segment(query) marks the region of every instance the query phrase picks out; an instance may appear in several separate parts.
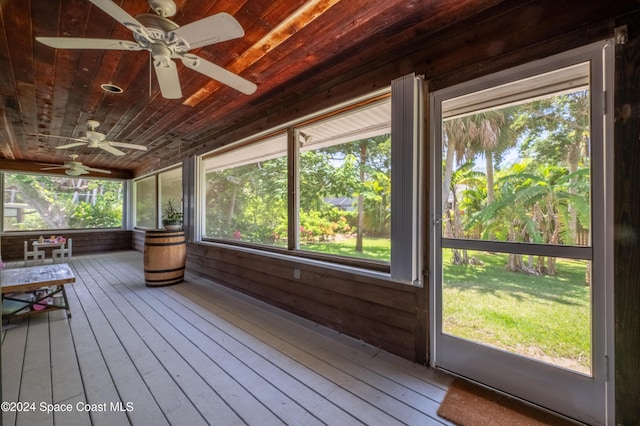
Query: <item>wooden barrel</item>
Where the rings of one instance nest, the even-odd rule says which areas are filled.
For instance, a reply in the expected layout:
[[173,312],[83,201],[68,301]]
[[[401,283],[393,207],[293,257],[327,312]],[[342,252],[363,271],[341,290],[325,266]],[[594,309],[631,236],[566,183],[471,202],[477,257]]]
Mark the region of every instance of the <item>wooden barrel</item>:
[[186,243],[184,231],[150,230],[145,232],[144,257],[144,266],[145,284],[148,286],[165,286],[179,283],[184,280],[184,276],[186,257]]

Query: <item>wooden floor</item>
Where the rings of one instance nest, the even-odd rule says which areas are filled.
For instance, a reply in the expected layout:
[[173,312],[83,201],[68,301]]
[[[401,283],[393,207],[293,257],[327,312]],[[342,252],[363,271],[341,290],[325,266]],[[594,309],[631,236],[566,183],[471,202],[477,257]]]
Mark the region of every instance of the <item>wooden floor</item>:
[[67,319],[63,310],[14,321],[2,330],[2,401],[28,402],[23,412],[3,412],[3,425],[109,425],[277,425],[356,425],[415,425],[450,424],[435,414],[451,379],[437,371],[409,362],[200,278],[188,275],[184,283],[168,287],[149,288],[144,285],[142,254],[135,252],[117,252],[103,255],[76,256],[70,261],[78,282],[67,286],[72,318]]

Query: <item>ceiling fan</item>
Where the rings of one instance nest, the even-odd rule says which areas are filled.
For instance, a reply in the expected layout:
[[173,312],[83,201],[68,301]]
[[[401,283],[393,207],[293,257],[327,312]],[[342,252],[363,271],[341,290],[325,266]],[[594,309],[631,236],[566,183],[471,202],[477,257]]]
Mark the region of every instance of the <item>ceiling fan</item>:
[[93,171],[94,172],[109,174],[111,173],[111,171],[102,169],[94,168],[89,167],[76,160],[79,155],[74,154],[70,155],[71,160],[66,162],[62,165],[55,164],[37,163],[49,167],[44,167],[39,170],[43,170],[42,171],[66,169],[65,174],[72,176],[79,176]]
[[91,148],[99,148],[114,155],[119,156],[125,155],[126,153],[117,148],[127,148],[146,151],[147,147],[143,145],[134,144],[119,142],[105,140],[106,136],[105,134],[97,132],[96,128],[101,124],[97,121],[93,120],[88,120],[87,123],[88,130],[79,138],[57,136],[35,133],[30,133],[31,135],[74,140],[75,142],[63,145],[57,146],[56,149],[67,149],[84,145]]
[[193,49],[224,41],[242,37],[245,32],[233,16],[224,12],[218,13],[185,25],[181,27],[167,18],[175,15],[176,7],[173,0],[149,0],[150,7],[158,14],[144,14],[133,17],[110,0],[88,0],[92,3],[133,32],[135,42],[123,40],[84,38],[50,37],[35,37],[40,42],[53,48],[80,49],[103,49],[136,51],[141,50],[150,50],[157,79],[163,98],[176,99],[183,97],[176,65],[173,59],[180,59],[185,66],[194,70],[246,94],[253,94],[258,87],[253,83],[219,66],[188,52]]

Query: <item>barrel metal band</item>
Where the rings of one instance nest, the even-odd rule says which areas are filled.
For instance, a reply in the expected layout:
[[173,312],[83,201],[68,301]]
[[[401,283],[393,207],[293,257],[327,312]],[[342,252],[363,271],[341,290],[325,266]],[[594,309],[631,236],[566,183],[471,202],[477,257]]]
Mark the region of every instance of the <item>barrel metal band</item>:
[[185,269],[185,267],[179,267],[179,268],[160,270],[154,270],[144,269],[144,272],[147,273],[164,273],[180,271],[184,271]]
[[166,246],[181,245],[185,244],[185,243],[184,239],[183,241],[177,242],[158,243],[152,243],[146,242],[145,245],[148,246]]

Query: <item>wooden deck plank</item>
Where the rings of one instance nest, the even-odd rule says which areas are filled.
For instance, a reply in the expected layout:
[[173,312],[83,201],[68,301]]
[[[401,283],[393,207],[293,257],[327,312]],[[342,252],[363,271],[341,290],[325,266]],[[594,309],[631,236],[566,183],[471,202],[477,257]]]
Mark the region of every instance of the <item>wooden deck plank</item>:
[[[308,341],[303,346],[299,346],[297,342],[308,336],[308,330],[297,330],[287,335],[285,340],[271,340],[275,332],[282,337],[282,325],[274,326],[264,319],[258,318],[255,323],[244,325],[252,329],[250,333],[254,335],[262,335],[276,350],[289,357],[296,359],[318,375],[327,379],[346,393],[335,400],[341,404],[345,401],[350,401],[343,408],[349,408],[352,413],[355,407],[361,407],[362,412],[357,412],[357,417],[363,420],[368,424],[374,424],[379,421],[386,424],[400,423],[413,424],[427,424],[436,420],[406,404],[403,400],[394,397],[376,387],[369,383],[349,373],[354,367],[352,361],[345,358],[341,359],[334,357],[320,345],[310,346]],[[434,415],[438,405],[423,397],[421,401]],[[232,304],[234,312],[255,311],[250,306],[244,307]],[[401,389],[399,393],[405,392],[409,394],[408,389]],[[205,294],[198,294],[199,297],[206,298]]]
[[[365,424],[450,425],[435,414],[450,381],[448,376],[400,358],[202,278],[189,274],[184,283],[168,287],[149,288],[144,285],[142,255],[136,251],[75,256],[70,263],[76,275],[76,283],[67,289],[73,318],[68,321],[61,310],[18,322],[16,328],[3,331],[3,390],[5,398],[13,393],[16,397],[47,398],[54,402],[88,403],[133,402],[132,412],[103,412],[58,414],[34,423],[34,416],[18,418],[20,424],[90,425],[205,424],[306,424],[348,425]],[[38,389],[34,379],[47,367],[49,376],[44,386]],[[4,424],[14,424],[13,419],[4,412]]]
[[[28,327],[16,327],[12,325],[11,332],[3,328],[5,335],[2,344],[2,393],[3,401],[15,402],[19,401],[20,381],[21,383]],[[2,425],[15,425],[16,411],[2,411]]]
[[[329,424],[355,424],[360,421],[349,412],[353,407],[341,409],[324,398],[324,394],[334,394],[336,399],[352,397],[347,393],[341,396],[341,389],[323,377],[312,372],[305,366],[275,350],[266,344],[248,334],[227,321],[211,315],[211,312],[189,299],[183,299],[183,306],[189,306],[189,310],[196,310],[184,318],[196,327],[206,336],[216,336],[215,341],[223,341],[228,352],[235,357],[240,357],[243,364],[257,371],[280,389],[280,392],[288,393],[317,417]],[[166,297],[163,293],[173,293],[183,285],[190,285],[185,283],[178,286],[160,288],[152,290],[155,297],[164,297],[166,306],[170,308],[177,305],[175,298]],[[366,409],[375,411],[375,407],[367,406]],[[300,398],[306,394],[309,398]],[[261,359],[263,364],[258,367]],[[129,275],[135,271],[128,271]],[[311,389],[318,386],[320,389]]]
[[[193,325],[184,320],[181,316],[186,314],[185,310],[175,311],[175,304],[165,305],[153,296],[157,289],[148,289],[142,285],[143,281],[142,270],[120,268],[116,271],[103,268],[100,272],[124,284],[130,292],[135,291],[135,296],[128,298],[138,311],[144,314],[147,319],[184,358],[190,360],[211,383],[216,383],[216,391],[226,395],[229,400],[238,399],[238,404],[234,404],[234,410],[244,413],[244,420],[250,424],[281,424],[295,421],[311,425],[315,423],[315,419],[299,408],[294,400],[279,397],[280,392],[246,365],[237,361],[231,352],[222,347],[209,335],[194,331]],[[121,287],[117,287],[122,293],[127,292]],[[228,398],[232,395],[237,395],[241,398]],[[100,269],[102,265],[96,264],[95,268]],[[171,363],[165,363],[166,367],[171,367]]]
[[[213,371],[206,359],[192,349],[172,323],[157,312],[149,310],[143,299],[140,298],[140,291],[120,294],[124,287],[120,285],[112,286],[115,281],[111,271],[102,268],[99,263],[95,262],[86,264],[89,269],[94,269],[98,276],[94,277],[98,283],[102,280],[102,288],[105,294],[129,321],[136,331],[152,352],[158,356],[158,360],[167,373],[174,377],[180,388],[180,392],[196,406],[204,418],[216,418],[223,424],[241,423],[240,418],[228,407],[223,399],[215,391],[209,383],[217,383],[219,387],[225,387],[236,395],[242,395],[242,389],[229,389],[226,383],[221,378],[218,372]],[[143,283],[140,290],[144,291]],[[174,399],[176,394],[172,392]],[[138,281],[144,283],[143,279]],[[267,419],[266,415],[263,420]]]
[[[76,274],[82,279],[77,281],[73,288],[83,308],[104,360],[118,391],[120,403],[133,403],[134,410],[127,412],[131,423],[140,424],[147,422],[160,425],[169,423],[142,377],[133,360],[136,356],[136,351],[129,353],[123,346],[118,336],[121,330],[115,330],[111,322],[113,318],[106,316],[101,308],[102,300],[95,300],[89,288],[96,286],[87,276],[82,274],[82,264],[74,263]],[[102,400],[95,403],[104,403],[119,402]],[[79,286],[78,281],[83,281]]]
[[[109,326],[117,337],[127,355],[169,422],[174,425],[183,422],[190,424],[206,424],[205,420],[193,405],[185,396],[170,374],[166,371],[158,357],[164,353],[162,348],[157,348],[156,353],[147,345],[147,341],[153,341],[158,339],[158,335],[142,336],[135,329],[134,324],[141,326],[139,314],[133,310],[122,312],[101,289],[98,282],[101,278],[96,272],[92,277],[94,281],[91,286],[92,297],[100,301],[99,308],[109,322]],[[80,276],[87,282],[86,275],[80,272]]]
[[74,407],[74,411],[57,411],[53,413],[54,424],[65,425],[85,425],[90,423],[89,412],[77,410],[78,404],[86,404],[85,394],[73,340],[65,312],[61,311],[49,312],[49,322],[51,361],[52,404],[70,404]]
[[[84,308],[81,304],[73,286],[67,293],[73,314],[73,320],[68,321],[72,335],[83,384],[86,403],[95,404],[121,400],[115,383],[111,375],[96,338],[85,314]],[[89,413],[92,425],[98,426],[123,425],[131,424],[126,412],[108,410],[110,411],[94,411]]]
[[[354,376],[344,371],[345,367],[354,369],[356,365],[349,361],[346,356],[341,359],[336,359],[336,364],[340,366],[335,368],[332,374],[319,374],[324,377],[339,377],[337,384],[350,382],[349,387],[361,387],[353,394],[357,394],[361,397],[369,392],[371,398],[368,402],[373,406],[379,407],[386,404],[388,409],[386,414],[392,413],[398,420],[412,424],[418,424],[427,422],[439,421],[434,418],[439,404],[435,401],[422,396],[404,387],[399,386],[388,379],[386,384],[387,388],[396,387],[395,391],[398,397],[385,397],[385,392],[390,392],[389,388],[382,391],[363,380],[352,380]],[[309,362],[313,364],[317,363],[327,370],[333,367],[326,362],[318,362],[317,352],[321,352],[325,356],[329,357],[333,354],[323,351],[324,343],[314,345],[307,354],[316,353],[308,358]],[[270,325],[276,320],[281,319],[278,324],[272,325],[275,329],[275,333],[280,333],[287,326],[287,321],[283,321],[280,316],[271,314],[271,318],[265,316],[257,319],[264,328],[266,323]],[[232,303],[235,312],[241,311],[240,316],[245,318],[253,315],[257,312],[261,313],[270,311],[256,310],[254,305],[245,306],[233,305],[233,300],[227,300],[223,304]],[[306,329],[302,328],[291,333],[288,338],[292,341],[296,340],[306,342],[308,335]],[[371,381],[384,379],[378,374],[372,374],[370,370],[361,368],[361,373],[368,374]],[[165,288],[165,292],[172,293],[184,288],[189,283],[169,288]],[[442,389],[431,386],[432,393],[437,391],[436,398],[443,398]],[[199,294],[192,298],[206,300],[207,294]],[[210,293],[211,287],[200,287],[204,293]],[[414,398],[413,405],[407,403],[406,398]],[[230,331],[228,336],[237,335],[237,331]],[[215,330],[207,330],[205,334],[209,335]],[[370,406],[366,412],[375,411]],[[128,271],[127,275],[131,275],[135,271]],[[392,422],[392,419],[388,418],[384,422]],[[214,299],[219,298],[221,294],[216,294]],[[428,414],[419,410],[426,409]],[[298,359],[300,355],[296,354],[294,358]],[[272,309],[272,307],[264,306],[264,308]],[[208,312],[209,307],[203,312]],[[368,344],[363,346],[368,348]],[[384,418],[384,414],[380,417]]]
[[[291,343],[301,347],[307,346],[307,350],[326,361],[330,361],[337,365],[344,365],[347,373],[391,395],[401,396],[403,402],[414,407],[429,408],[424,412],[432,415],[436,412],[446,393],[446,388],[450,382],[450,378],[441,374],[434,374],[433,370],[428,369],[389,354],[393,359],[393,365],[375,358],[386,353],[378,348],[374,348],[361,342],[320,326],[291,314],[280,312],[276,315],[268,309],[254,311],[263,324],[270,324],[272,333],[288,333]],[[311,328],[318,333],[318,337],[311,342],[306,340],[304,330]],[[432,383],[436,377],[448,378],[443,382],[444,386],[439,386]],[[224,301],[230,306],[238,300],[237,296]],[[401,372],[398,365],[403,365],[407,368],[406,372]]]
[[18,411],[16,417],[16,425],[53,425],[53,417],[40,409],[40,403],[51,403],[51,372],[49,338],[48,314],[28,318],[28,330],[22,376],[18,401],[35,402],[35,408],[27,411]]

